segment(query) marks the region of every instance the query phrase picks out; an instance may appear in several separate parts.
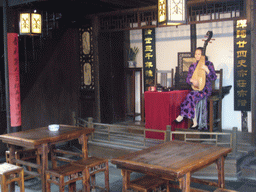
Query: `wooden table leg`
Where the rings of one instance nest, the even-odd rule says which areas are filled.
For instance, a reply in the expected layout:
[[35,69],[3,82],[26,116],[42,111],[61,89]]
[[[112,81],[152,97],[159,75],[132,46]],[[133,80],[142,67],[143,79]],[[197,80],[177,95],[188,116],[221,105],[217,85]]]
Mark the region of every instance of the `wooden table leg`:
[[41,172],[42,178],[42,192],[46,192],[46,176],[45,172],[48,168],[48,157],[49,149],[48,144],[44,144],[40,147],[42,148],[39,150],[41,154],[42,158],[41,156],[42,160],[41,159],[42,167],[42,174]]
[[55,144],[52,144],[50,148],[51,148],[50,151],[51,157],[52,167],[53,169],[57,168],[57,161],[55,157],[54,152],[53,152],[56,148]]
[[126,192],[130,183],[130,171],[122,169],[121,172],[121,174],[123,178],[123,185],[122,192]]
[[181,188],[182,192],[190,192],[190,183],[191,175],[189,171],[188,173],[184,175],[185,176],[181,179],[180,183],[181,182],[183,183],[179,186],[183,187]]
[[225,187],[224,172],[224,160],[225,160],[224,156],[223,156],[219,158],[216,163],[217,164],[218,178],[218,186],[219,188],[223,188]]

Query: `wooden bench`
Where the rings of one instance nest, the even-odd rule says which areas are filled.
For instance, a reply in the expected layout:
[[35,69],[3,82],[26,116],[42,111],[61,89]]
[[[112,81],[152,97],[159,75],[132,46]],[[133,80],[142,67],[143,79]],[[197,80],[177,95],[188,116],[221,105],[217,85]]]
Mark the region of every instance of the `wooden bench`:
[[[143,176],[130,182],[130,184],[128,184],[128,188],[140,192],[148,192],[153,190],[156,191],[164,191],[169,192],[169,184],[168,186],[169,181],[158,178],[158,177],[146,175],[147,176]],[[166,187],[163,187],[164,186]]]
[[23,168],[12,164],[7,163],[3,163],[1,164],[0,165],[0,174],[1,188],[1,192],[8,192],[8,185],[13,182],[18,182],[18,184],[20,188],[20,192],[24,192],[24,170]]
[[[77,161],[71,162],[71,164],[82,166],[84,167],[85,173],[85,184],[88,192],[89,190],[90,192],[91,185],[94,190],[96,186],[95,174],[100,172],[104,172],[105,176],[105,186],[104,190],[107,191],[109,191],[109,174],[108,159],[101,158],[95,157],[90,157],[86,159],[82,159]],[[90,184],[90,180],[91,178],[91,182]],[[97,187],[100,188],[102,187]]]
[[[46,170],[46,192],[50,192],[51,190],[51,183],[53,183],[59,186],[59,190],[60,192],[64,192],[64,188],[66,184],[67,185],[69,186],[69,191],[71,192],[76,191],[76,181],[81,180],[83,180],[83,185],[85,181],[84,167],[82,166],[71,164],[65,164],[67,165],[60,166],[56,168],[48,170]],[[85,186],[82,187],[85,189]]]

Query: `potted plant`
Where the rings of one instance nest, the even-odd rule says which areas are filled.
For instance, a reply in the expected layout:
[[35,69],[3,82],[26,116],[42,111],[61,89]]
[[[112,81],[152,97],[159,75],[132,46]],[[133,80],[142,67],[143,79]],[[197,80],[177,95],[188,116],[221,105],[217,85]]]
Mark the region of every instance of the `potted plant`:
[[136,61],[136,56],[139,51],[139,48],[137,47],[133,47],[135,48],[131,48],[129,49],[128,58],[128,66],[131,67],[136,67],[136,63],[135,59]]

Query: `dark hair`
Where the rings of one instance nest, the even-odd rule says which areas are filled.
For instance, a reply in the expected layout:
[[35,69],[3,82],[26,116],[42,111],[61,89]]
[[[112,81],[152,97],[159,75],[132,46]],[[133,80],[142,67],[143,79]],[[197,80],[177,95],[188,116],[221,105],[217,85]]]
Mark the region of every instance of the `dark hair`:
[[[196,50],[201,50],[202,55],[203,54],[204,48],[202,47],[197,47]],[[208,58],[205,54],[205,59],[207,62]]]
[[202,54],[204,49],[202,48],[204,47],[197,47],[196,50],[201,50]]

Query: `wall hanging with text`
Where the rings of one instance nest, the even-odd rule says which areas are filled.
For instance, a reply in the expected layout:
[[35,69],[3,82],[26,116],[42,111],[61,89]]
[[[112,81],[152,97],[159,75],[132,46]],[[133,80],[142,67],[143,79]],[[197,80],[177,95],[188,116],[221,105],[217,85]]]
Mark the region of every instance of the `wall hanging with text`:
[[143,62],[144,80],[144,91],[148,91],[148,87],[153,86],[155,83],[155,78],[156,60],[155,39],[155,30],[154,28],[152,29],[143,29],[142,34],[143,32]]
[[235,20],[234,31],[234,85],[234,110],[239,111],[250,111],[251,109],[251,43],[250,30],[247,24],[247,20],[237,20],[236,22]]

